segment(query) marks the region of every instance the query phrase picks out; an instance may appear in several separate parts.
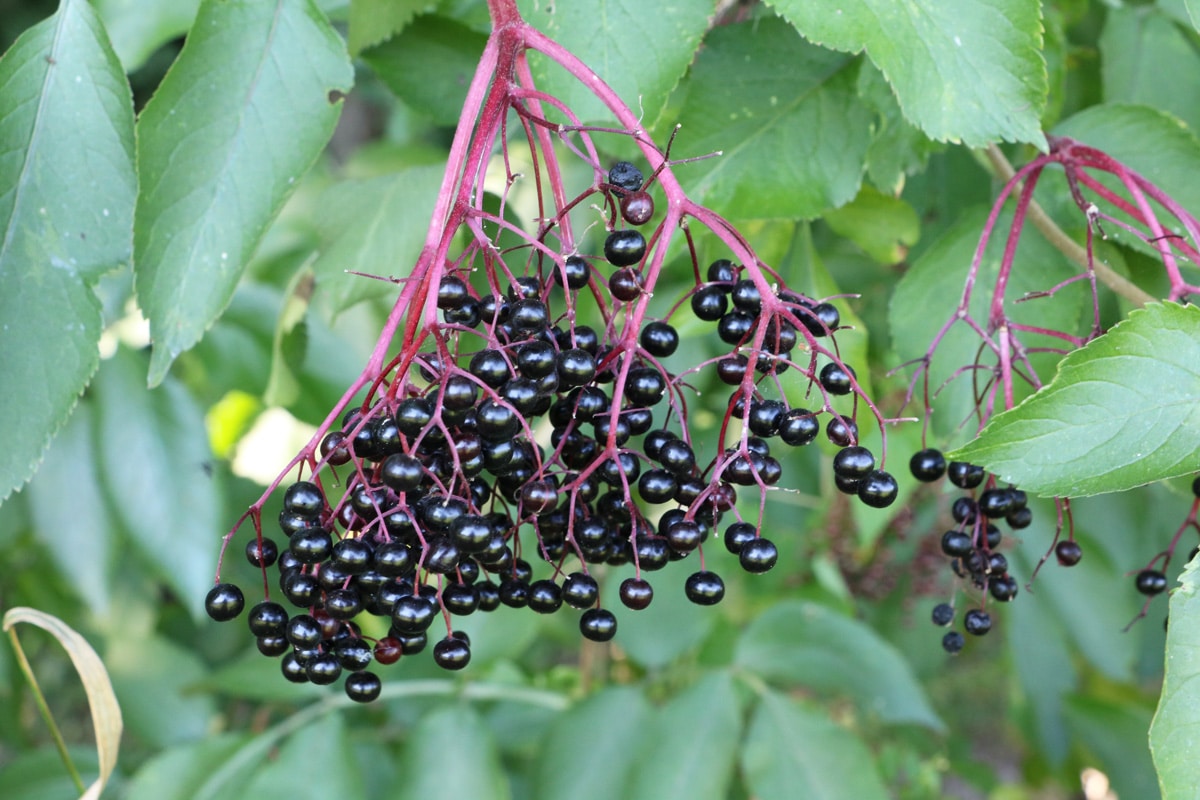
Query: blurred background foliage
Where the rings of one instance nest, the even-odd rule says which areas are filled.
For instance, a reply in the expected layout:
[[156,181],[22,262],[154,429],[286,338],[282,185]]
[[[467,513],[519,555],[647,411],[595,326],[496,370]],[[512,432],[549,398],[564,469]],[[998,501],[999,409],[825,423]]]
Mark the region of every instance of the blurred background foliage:
[[[486,7],[470,0],[397,4],[386,24],[377,4],[325,0],[318,4],[356,49],[355,82],[330,145],[265,233],[228,308],[199,344],[179,357],[160,387],[147,391],[148,333],[135,308],[129,269],[108,273],[95,287],[104,309],[101,367],[30,484],[0,505],[0,607],[31,606],[59,616],[87,636],[106,662],[125,716],[126,733],[111,798],[407,797],[536,798],[1068,798],[1103,798],[1098,781],[1126,800],[1159,796],[1146,738],[1162,679],[1164,599],[1126,633],[1142,602],[1128,577],[1167,541],[1190,501],[1174,486],[1076,503],[1076,534],[1087,555],[1076,570],[1047,565],[1030,588],[1025,585],[1054,535],[1054,507],[1037,504],[1033,526],[1010,540],[1009,561],[1023,588],[1016,602],[995,610],[996,629],[949,660],[928,617],[935,602],[972,605],[937,549],[953,493],[904,481],[894,513],[865,511],[832,490],[828,452],[798,451],[784,467],[792,491],[771,494],[763,525],[782,550],[779,566],[763,577],[723,568],[729,593],[717,608],[695,608],[682,595],[683,574],[663,573],[657,600],[645,613],[619,612],[620,632],[611,647],[580,642],[573,612],[544,617],[508,609],[467,620],[475,657],[466,673],[450,677],[419,656],[384,671],[384,699],[369,708],[351,707],[339,690],[286,684],[239,624],[218,627],[203,616],[202,599],[213,578],[221,536],[303,442],[361,368],[396,290],[390,283],[344,274],[344,269],[401,276],[420,244],[464,89],[488,29]],[[889,305],[906,273],[943,271],[937,290],[957,298],[965,264],[946,254],[956,241],[972,246],[998,183],[977,151],[933,142],[911,129],[876,144],[867,179],[849,205],[804,221],[789,212],[748,214],[746,235],[791,284],[820,296],[854,293],[840,303],[855,325],[840,341],[887,410],[898,408],[906,382],[890,370],[926,343],[902,336],[930,309]],[[1056,0],[1043,4],[1050,95],[1042,122],[1048,130],[1088,108],[1138,103],[1171,114],[1194,133],[1200,125],[1200,39],[1182,2],[1133,3]],[[0,648],[0,793],[8,800],[75,796],[7,648]],[[141,109],[176,56],[199,3],[176,0],[96,0]],[[83,771],[93,770],[82,691],[53,643],[30,632],[22,638]],[[709,112],[699,69],[666,98],[656,129]],[[55,2],[0,0],[0,51],[57,7]],[[858,79],[848,90],[868,109],[879,74],[861,57],[844,57]],[[1038,197],[1069,232],[1082,232],[1061,187],[1045,186]],[[919,447],[919,425],[896,427],[889,448],[898,465]],[[233,543],[226,576],[249,588],[258,580],[240,555],[244,534]],[[1135,275],[1149,275],[1144,253],[1116,244],[1108,254]],[[774,26],[768,7],[743,2],[722,9]],[[685,337],[680,365],[716,354]],[[378,30],[354,26],[355,13],[380,13]],[[295,306],[302,281],[316,282],[310,302]],[[700,402],[693,422],[718,419]],[[677,146],[698,153],[684,127]],[[1014,164],[1033,151],[1009,146]]]

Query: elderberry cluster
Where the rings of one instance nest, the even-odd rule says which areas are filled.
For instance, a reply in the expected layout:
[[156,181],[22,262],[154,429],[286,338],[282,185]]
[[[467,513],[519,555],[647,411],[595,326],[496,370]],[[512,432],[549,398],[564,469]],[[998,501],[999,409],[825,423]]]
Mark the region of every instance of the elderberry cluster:
[[[999,602],[1011,602],[1018,593],[1018,583],[1008,570],[1008,560],[999,550],[1005,538],[998,524],[1002,520],[1012,531],[1027,528],[1033,520],[1025,492],[1014,487],[999,487],[994,476],[989,476],[982,467],[964,462],[947,462],[940,450],[929,448],[915,453],[910,460],[910,471],[918,481],[933,483],[946,476],[955,487],[965,491],[950,506],[955,526],[941,535],[941,552],[951,559],[950,564],[956,576],[972,588]],[[969,609],[962,619],[965,633],[975,636],[985,635],[992,627],[991,617],[981,603],[981,607]],[[932,620],[936,626],[947,627],[954,623],[955,611],[949,603],[940,603],[933,609]],[[953,654],[962,650],[966,640],[960,632],[953,630],[944,634],[942,644],[946,651]],[[1060,545],[1078,546],[1075,542],[1063,540]]]
[[[832,400],[858,392],[854,370],[823,344],[840,325],[836,307],[766,283],[761,267],[717,260],[663,319],[647,315],[647,241],[635,227],[654,217],[654,203],[640,169],[621,161],[593,191],[603,192],[611,217],[601,259],[576,252],[529,256],[523,275],[491,260],[481,277],[464,265],[444,271],[432,293],[440,318],[405,346],[362,403],[345,414],[338,429],[327,430],[308,462],[312,475],[287,487],[278,524],[285,546],[262,533],[259,517],[245,556],[260,569],[277,568],[277,585],[292,609],[267,597],[251,609],[247,621],[263,655],[281,658],[285,678],[329,685],[346,672],[345,690],[352,699],[368,702],[380,694],[381,680],[367,668],[425,650],[439,616],[446,628],[431,648],[437,665],[460,670],[471,660],[470,639],[452,620],[509,606],[544,614],[578,608],[581,636],[600,643],[614,638],[618,618],[600,603],[598,575],[630,564],[634,573],[620,582],[619,601],[633,611],[649,607],[655,590],[646,576],[673,561],[695,557],[700,562],[683,587],[691,602],[712,606],[725,596],[724,580],[705,561],[704,544],[717,533],[746,572],[765,573],[778,561],[777,546],[735,509],[739,487],[756,488],[760,501],[784,472],[772,448],[810,445],[822,431],[842,449],[834,463],[839,487],[877,508],[892,503],[897,483],[858,442],[854,415],[835,412]],[[710,371],[732,388],[719,432],[700,443],[688,425],[684,378]],[[681,342],[674,319],[689,307],[696,318],[713,323],[729,354],[675,373],[665,366]],[[206,610],[218,621],[239,617],[245,601],[237,586],[219,582],[209,594]],[[789,371],[806,385],[813,409],[789,406],[780,377]],[[380,617],[388,633],[374,640],[363,632],[367,616]],[[590,313],[605,322],[601,331],[579,321]]]

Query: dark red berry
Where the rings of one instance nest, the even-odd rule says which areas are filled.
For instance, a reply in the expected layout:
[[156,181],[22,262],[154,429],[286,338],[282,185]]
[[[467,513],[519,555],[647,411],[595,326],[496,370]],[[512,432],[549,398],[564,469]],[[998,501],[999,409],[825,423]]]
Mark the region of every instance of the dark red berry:
[[1081,559],[1083,552],[1079,544],[1073,540],[1064,540],[1057,543],[1055,547],[1055,552],[1058,563],[1063,566],[1068,567],[1077,564]]

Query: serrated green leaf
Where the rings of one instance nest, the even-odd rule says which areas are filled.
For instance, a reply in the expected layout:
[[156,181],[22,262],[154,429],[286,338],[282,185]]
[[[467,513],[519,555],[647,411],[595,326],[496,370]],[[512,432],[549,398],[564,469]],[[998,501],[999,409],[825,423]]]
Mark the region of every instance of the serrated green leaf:
[[300,797],[335,797],[360,798],[365,796],[365,785],[361,769],[355,761],[353,743],[342,715],[330,714],[307,723],[286,739],[279,748],[276,757],[265,761],[247,783],[238,786],[238,797],[248,800],[287,800]]
[[709,674],[655,712],[651,744],[644,749],[632,776],[628,797],[637,800],[659,800],[663,798],[687,798],[691,800],[725,800],[735,765],[742,726],[741,707],[732,678],[728,672],[715,672]]
[[1163,80],[1164,75],[1200,74],[1200,55],[1187,32],[1166,17],[1150,8],[1114,8],[1109,11],[1099,43],[1105,101],[1111,103],[1131,103],[1142,104],[1171,113],[1188,123],[1193,132],[1200,132],[1200,82],[1183,80],[1175,81]]
[[373,280],[363,275],[377,275],[383,278],[406,278],[418,258],[425,239],[424,225],[412,223],[414,217],[423,221],[433,206],[444,170],[441,165],[412,168],[395,174],[364,180],[342,181],[323,193],[321,204],[328,211],[320,218],[321,255],[313,265],[318,287],[316,298],[335,314],[365,299],[399,294],[396,285],[386,280]]
[[1045,62],[1041,56],[1042,26],[1039,0],[961,0],[952,4],[929,0],[898,3],[891,0],[848,0],[836,8],[806,0],[774,0],[773,5],[809,40],[831,49],[855,53],[865,51],[892,84],[905,115],[934,140],[964,143],[975,148],[997,140],[1029,142],[1045,150],[1047,145],[1039,123],[1048,92]]
[[95,0],[96,11],[103,21],[113,46],[126,72],[132,72],[142,66],[158,48],[188,31],[196,16],[201,0]]
[[[899,364],[921,359],[941,327],[950,319],[962,299],[963,287],[987,214],[983,209],[970,209],[940,238],[917,258],[894,289],[889,314],[893,343]],[[1080,334],[1081,314],[1088,305],[1083,281],[1059,291],[1056,296],[1023,303],[1011,302],[1027,294],[1047,290],[1075,274],[1075,268],[1040,236],[1031,231],[1022,236],[1007,286],[1007,313],[1014,322]],[[948,384],[954,372],[974,363],[979,356],[980,339],[961,322],[950,329],[935,352],[929,370],[928,388],[936,411],[930,422],[939,439],[958,442],[975,431],[975,387],[970,374],[961,375]],[[975,320],[986,320],[992,291],[999,273],[1003,243],[1001,232],[1009,230],[1011,215],[1001,214],[979,270],[969,309]],[[1058,356],[1034,353],[1030,358],[1045,380]],[[1026,337],[1026,341],[1041,345],[1050,341]],[[922,384],[917,384],[916,402],[920,403]],[[1028,389],[1019,384],[1017,398]],[[1024,264],[1037,265],[1035,269],[1020,268]]]
[[[714,8],[711,0],[682,0],[656,5],[651,14],[639,0],[556,0],[553,4],[537,0],[519,0],[518,5],[526,21],[543,31],[577,57],[611,87],[648,128],[657,120],[669,94],[688,68],[707,28]],[[530,63],[537,88],[562,100],[584,122],[612,125],[612,114],[585,85],[539,54],[531,54]],[[562,121],[558,113],[547,110],[556,121]]]
[[[1177,203],[1194,214],[1200,206],[1200,182],[1197,178],[1197,165],[1200,161],[1200,132],[1188,130],[1175,116],[1157,109],[1139,105],[1105,104],[1091,107],[1065,120],[1054,129],[1054,134],[1073,137],[1087,145],[1100,149],[1133,169],[1171,195]],[[1119,230],[1109,231],[1110,241],[1129,243],[1130,237]],[[1126,197],[1128,192],[1121,187],[1116,191]],[[1106,180],[1112,187],[1120,187],[1120,183]],[[1146,252],[1157,253],[1147,245]]]
[[767,691],[761,697],[753,716],[741,754],[742,770],[752,794],[760,800],[794,800],[799,797],[826,800],[884,800],[889,796],[879,776],[870,753],[862,741],[830,720],[823,712],[811,710],[774,691]]
[[908,175],[924,168],[931,154],[945,148],[944,144],[934,142],[905,117],[890,84],[873,64],[867,63],[860,68],[857,92],[862,102],[875,112],[874,132],[866,156],[867,174],[876,187],[889,194],[898,194],[904,187]]
[[889,723],[912,723],[940,731],[943,726],[905,660],[895,648],[863,623],[814,603],[787,601],[775,605],[752,622],[739,640],[735,655],[736,665],[770,681],[822,691],[843,693],[853,698],[862,710]]
[[693,197],[728,217],[740,220],[762,218],[813,218],[852,199],[858,192],[870,136],[871,115],[856,96],[858,60],[805,43],[782,19],[771,18],[719,27],[710,32],[687,81],[687,97],[679,119],[678,153],[691,156],[719,152],[723,154],[680,168],[678,175]]
[[508,785],[501,767],[495,743],[483,721],[471,707],[464,705],[446,705],[437,708],[424,716],[414,730],[402,757],[400,773],[405,776],[395,795],[400,800],[427,800],[432,797],[452,797],[482,800],[506,800],[509,796]]
[[1150,748],[1159,779],[1163,800],[1194,800],[1200,796],[1200,761],[1195,757],[1194,734],[1196,721],[1200,716],[1200,630],[1200,559],[1192,559],[1180,577],[1180,586],[1171,594],[1167,638],[1164,684],[1158,707],[1150,729]]
[[353,76],[343,42],[310,0],[206,0],[201,6],[184,49],[139,118],[137,156],[139,187],[135,232],[136,285],[140,306],[150,322],[154,346],[149,373],[150,386],[158,385],[179,353],[195,344],[228,303],[249,258],[267,226],[330,137]]
[[836,233],[853,241],[872,258],[883,264],[895,264],[904,259],[909,248],[917,242],[920,232],[920,223],[914,209],[903,200],[883,194],[872,188],[864,187],[852,202],[825,215],[824,220]]
[[1078,497],[1128,489],[1161,480],[1191,474],[1197,470],[1196,452],[1200,449],[1200,409],[1195,402],[1200,385],[1200,308],[1173,304],[1153,304],[1136,311],[1104,335],[1064,358],[1053,381],[1014,409],[995,416],[975,440],[947,457],[983,465],[1003,481],[1040,495]]
[[641,750],[644,734],[652,711],[640,689],[626,686],[605,688],[564,712],[548,731],[534,772],[533,795],[538,800],[557,800],[568,797],[578,800],[622,800],[627,797],[626,783]]
[[388,87],[409,106],[429,116],[439,125],[453,126],[459,119],[469,86],[488,38],[454,20],[435,15],[418,17],[397,36],[363,53],[362,57]]
[[170,748],[157,753],[141,766],[124,785],[124,800],[193,800],[196,791],[205,781],[249,742],[252,737],[248,734],[227,733],[203,738],[198,741]]
[[1141,800],[1155,800],[1159,797],[1158,782],[1148,746],[1147,735],[1152,716],[1151,711],[1140,704],[1093,696],[1080,695],[1068,699],[1065,709],[1067,719],[1076,740],[1089,749],[1099,760],[1098,767],[1109,777],[1113,790],[1118,797],[1132,797]]
[[146,392],[144,381],[146,358],[121,348],[98,372],[91,392],[96,402],[101,476],[111,504],[141,555],[153,568],[159,578],[169,584],[197,619],[203,617],[202,598],[211,586],[223,509],[217,483],[205,472],[211,457],[202,412],[188,394],[175,381],[165,381],[158,390]]
[[348,45],[351,56],[357,56],[365,49],[387,40],[404,29],[417,13],[431,9],[437,4],[431,0],[350,0],[348,32]]
[[0,392],[0,418],[6,421],[4,455],[0,460],[0,502],[31,477],[52,435],[62,426],[98,364],[97,344],[101,328],[100,304],[88,285],[99,276],[129,261],[132,249],[132,224],[135,193],[132,96],[120,65],[91,6],[83,0],[64,0],[57,14],[26,31],[0,59],[0,364],[4,364]]
[[48,449],[43,465],[27,489],[35,534],[64,578],[71,584],[92,613],[102,618],[109,613],[112,557],[116,544],[116,530],[101,490],[98,460],[94,445],[96,423],[93,405],[85,402],[78,408]]

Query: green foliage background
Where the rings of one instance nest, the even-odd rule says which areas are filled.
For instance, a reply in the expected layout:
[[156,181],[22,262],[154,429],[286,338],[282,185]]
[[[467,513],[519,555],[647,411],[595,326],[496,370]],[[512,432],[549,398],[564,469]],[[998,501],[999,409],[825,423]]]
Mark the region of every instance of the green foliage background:
[[[127,720],[113,796],[132,798],[410,797],[533,798],[1076,798],[1083,768],[1103,770],[1121,799],[1159,796],[1147,735],[1163,681],[1165,599],[1127,633],[1142,603],[1127,576],[1165,545],[1191,503],[1185,480],[1074,504],[1084,562],[1069,572],[1047,564],[1030,591],[1023,588],[1053,538],[1054,506],[1035,501],[1035,521],[1006,551],[1023,593],[996,613],[997,629],[948,662],[928,612],[956,589],[937,544],[953,493],[914,487],[901,466],[919,445],[919,425],[895,427],[889,447],[903,495],[893,514],[852,508],[833,489],[826,453],[802,452],[784,466],[792,492],[771,495],[765,523],[782,552],[774,572],[752,577],[717,559],[730,588],[721,606],[703,610],[684,601],[679,570],[664,570],[655,604],[642,614],[622,613],[616,647],[581,646],[571,614],[544,618],[508,610],[466,621],[476,655],[465,675],[449,677],[420,656],[385,671],[384,701],[355,709],[338,691],[288,685],[239,625],[215,626],[201,612],[222,535],[296,448],[294,428],[318,423],[358,372],[394,295],[393,285],[346,271],[401,277],[417,256],[463,94],[490,25],[478,0],[61,0],[0,0],[0,498],[0,607],[35,606],[83,631],[105,660]],[[919,354],[956,303],[984,214],[999,184],[977,147],[1001,141],[1014,164],[1045,146],[1045,131],[1069,134],[1121,157],[1200,213],[1200,11],[1193,0],[1138,2],[1071,0],[861,0],[735,4],[680,0],[661,13],[614,0],[522,1],[527,19],[569,46],[620,93],[660,141],[679,122],[676,156],[724,153],[678,170],[692,195],[735,221],[792,286],[819,296],[847,293],[840,346],[888,411],[899,406],[906,380],[891,369]],[[31,705],[9,648],[0,648],[0,794],[8,800],[75,796]],[[1150,337],[1138,365],[1147,403],[1197,397],[1195,309],[1162,306],[1130,317],[1126,334]],[[29,634],[26,648],[87,773],[84,700],[54,644]],[[1162,433],[1162,464],[1134,459],[1117,480],[1087,484],[1078,493],[1109,492],[1188,472],[1200,438],[1188,412]],[[1155,736],[1167,797],[1189,796],[1199,762],[1167,736],[1196,706],[1181,692]],[[1020,249],[1019,287],[1046,288],[1073,273],[1064,257],[1030,231]],[[947,448],[966,444],[970,387],[953,386],[939,401],[932,441]],[[1116,238],[1102,246],[1107,263],[1160,294],[1163,281],[1147,249]],[[967,454],[1019,461],[1029,438],[1019,411]],[[1015,314],[1083,331],[1088,299],[1066,291],[1052,307],[1031,304]],[[565,75],[535,58],[534,75],[591,121],[604,110]],[[1045,179],[1037,198],[1068,234],[1084,233],[1061,179]],[[1068,387],[1051,397],[1055,453],[1080,442]],[[1033,471],[1021,483],[1060,492],[1071,475]],[[1172,611],[1172,638],[1198,611],[1187,590]],[[945,373],[971,358],[973,344],[950,338]],[[238,537],[229,577],[254,587]],[[1122,321],[1131,307],[1106,295],[1105,323]],[[1109,375],[1101,353],[1081,368]],[[1114,464],[1136,440],[1099,455]],[[712,356],[693,343],[679,362]],[[1172,324],[1177,345],[1154,335]]]

